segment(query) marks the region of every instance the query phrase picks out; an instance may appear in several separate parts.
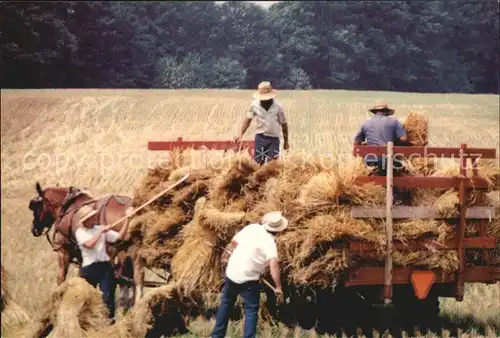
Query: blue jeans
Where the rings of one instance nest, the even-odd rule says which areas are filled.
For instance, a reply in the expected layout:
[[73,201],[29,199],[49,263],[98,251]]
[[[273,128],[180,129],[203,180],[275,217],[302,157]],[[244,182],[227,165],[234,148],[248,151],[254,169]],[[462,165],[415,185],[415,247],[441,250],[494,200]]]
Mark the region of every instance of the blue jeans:
[[115,296],[116,284],[113,267],[110,262],[96,262],[81,268],[80,271],[80,277],[86,280],[90,284],[95,287],[99,284],[100,289],[103,294],[103,298],[109,312],[109,318],[113,319],[115,315]]
[[254,160],[261,165],[265,164],[271,160],[277,159],[279,157],[280,145],[280,138],[276,137],[266,136],[262,134],[256,134],[255,139]]
[[244,315],[245,319],[244,326],[244,338],[256,337],[257,322],[260,298],[260,285],[259,281],[252,281],[241,284],[234,283],[230,279],[226,277],[222,295],[221,303],[216,314],[216,323],[211,335],[212,338],[224,338],[226,333],[229,320],[230,313],[236,301],[238,295],[242,296],[244,303]]

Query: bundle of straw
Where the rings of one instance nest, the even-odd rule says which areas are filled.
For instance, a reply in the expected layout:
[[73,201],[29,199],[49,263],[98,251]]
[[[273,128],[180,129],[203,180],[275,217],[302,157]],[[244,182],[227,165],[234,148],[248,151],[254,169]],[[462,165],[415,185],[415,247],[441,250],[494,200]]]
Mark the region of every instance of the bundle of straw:
[[243,196],[244,188],[249,182],[252,174],[256,172],[259,166],[250,158],[245,156],[236,156],[231,162],[230,167],[217,176],[215,178],[209,193],[209,196],[211,200],[217,208],[223,208]]
[[424,146],[428,144],[428,122],[427,118],[423,115],[415,112],[411,112],[408,116],[406,120],[404,121],[403,126],[407,134],[409,144],[413,146]]
[[95,337],[95,332],[109,326],[108,311],[104,304],[101,292],[89,284],[84,279],[77,277],[69,279],[58,287],[53,294],[45,309],[37,320],[31,323],[20,331],[18,336],[36,338],[42,336],[55,337],[53,338],[74,337],[80,338],[89,337]]
[[185,317],[187,317],[200,301],[194,294],[192,298],[183,296],[182,288],[177,285],[172,283],[155,289],[150,291],[121,319],[113,325],[94,332],[92,337],[110,337],[123,338],[172,336],[178,334],[184,334],[189,332],[186,326]]
[[30,317],[26,311],[20,306],[14,300],[9,292],[8,287],[8,279],[7,273],[3,265],[0,265],[1,271],[1,317],[2,329],[16,330],[20,328],[27,324],[31,321]]

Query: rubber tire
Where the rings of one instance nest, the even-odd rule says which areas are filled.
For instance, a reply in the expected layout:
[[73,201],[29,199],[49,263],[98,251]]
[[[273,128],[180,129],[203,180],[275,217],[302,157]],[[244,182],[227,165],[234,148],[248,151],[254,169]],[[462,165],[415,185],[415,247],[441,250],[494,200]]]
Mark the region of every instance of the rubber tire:
[[417,328],[423,333],[429,330],[436,332],[440,325],[439,313],[440,311],[438,296],[431,293],[424,299],[420,300],[412,294],[398,298],[394,303],[397,313],[397,320],[410,336],[414,334],[414,329]]
[[296,315],[297,323],[302,329],[309,330],[315,327],[316,325],[318,315],[317,310],[316,296],[313,292],[307,291],[302,294],[295,296],[292,301],[294,305]]

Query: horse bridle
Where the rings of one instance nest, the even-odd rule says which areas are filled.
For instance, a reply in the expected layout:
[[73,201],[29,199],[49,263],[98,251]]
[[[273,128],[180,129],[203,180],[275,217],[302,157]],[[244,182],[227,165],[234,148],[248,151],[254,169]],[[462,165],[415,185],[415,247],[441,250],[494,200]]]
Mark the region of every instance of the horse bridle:
[[[45,203],[47,203],[51,213],[53,214],[54,212],[54,205],[49,202],[48,200],[41,196],[40,196],[30,202],[30,204],[29,209],[33,211],[36,215],[35,219],[36,219],[40,220],[45,208]],[[36,237],[38,237],[46,234],[50,231],[55,220],[55,218],[54,217],[54,221],[50,222],[49,226],[45,226],[43,227],[47,229],[42,229],[41,233],[38,235],[32,234]],[[40,206],[38,207],[35,205],[39,204]]]
[[[57,207],[64,206],[69,199],[73,197],[74,193],[73,187],[70,188],[66,195],[59,200],[54,203],[52,203],[42,195],[37,197],[37,202],[41,204],[41,210],[43,210],[46,202],[51,213],[54,214]],[[57,218],[54,217],[54,221],[48,226],[43,226],[47,230],[44,229],[37,237],[44,235],[46,236],[47,240],[54,250],[54,247],[49,235],[49,233],[53,226],[58,221],[69,212],[67,206],[64,211],[59,214]],[[96,201],[92,199],[83,204],[90,204]],[[68,240],[72,240],[68,236]],[[31,207],[30,204],[30,209],[34,211]],[[79,190],[75,191],[79,193]]]

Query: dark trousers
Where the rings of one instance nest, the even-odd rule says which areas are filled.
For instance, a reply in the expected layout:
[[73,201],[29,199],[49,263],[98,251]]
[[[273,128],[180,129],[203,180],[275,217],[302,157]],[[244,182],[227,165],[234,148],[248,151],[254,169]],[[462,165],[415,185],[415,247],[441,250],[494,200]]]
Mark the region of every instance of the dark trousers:
[[[369,159],[365,158],[365,164],[369,167],[374,167],[373,176],[382,176],[387,177],[387,159],[384,157],[380,159]],[[407,193],[401,188],[397,187],[393,187],[393,194],[394,202],[402,202],[408,200]],[[403,169],[403,158],[396,156],[393,160],[393,176],[399,176]]]
[[103,298],[109,312],[109,318],[113,319],[115,315],[115,298],[116,282],[114,274],[113,268],[110,262],[96,262],[84,267],[80,268],[80,277],[86,280],[90,284],[94,287],[97,287],[98,283],[100,289],[103,294]]
[[[374,176],[387,176],[387,158],[384,157],[380,158],[370,158],[364,158],[365,165],[371,167],[375,167]],[[404,169],[403,164],[403,158],[399,156],[395,156],[393,160],[393,175],[398,176],[400,172]]]
[[244,315],[245,319],[244,326],[244,338],[256,337],[257,322],[260,298],[260,285],[259,281],[253,281],[240,284],[235,283],[226,277],[225,284],[223,289],[221,302],[216,315],[216,323],[211,335],[212,338],[224,338],[227,330],[230,313],[236,301],[238,295],[242,296],[244,303]]
[[279,137],[274,137],[266,136],[262,134],[256,134],[255,139],[254,160],[261,165],[266,163],[279,157],[280,147],[280,141]]

